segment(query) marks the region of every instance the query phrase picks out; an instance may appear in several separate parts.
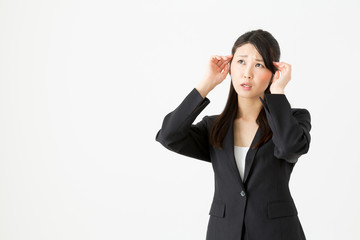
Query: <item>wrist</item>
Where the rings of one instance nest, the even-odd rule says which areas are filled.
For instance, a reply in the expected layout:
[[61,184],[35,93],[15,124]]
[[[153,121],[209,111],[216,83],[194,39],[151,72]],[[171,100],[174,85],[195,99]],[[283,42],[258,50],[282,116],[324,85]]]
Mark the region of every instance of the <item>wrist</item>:
[[207,95],[212,89],[212,88],[208,86],[208,84],[200,82],[195,88],[196,88],[203,98],[205,98]]
[[280,89],[270,89],[271,94],[284,94],[284,89],[278,88]]

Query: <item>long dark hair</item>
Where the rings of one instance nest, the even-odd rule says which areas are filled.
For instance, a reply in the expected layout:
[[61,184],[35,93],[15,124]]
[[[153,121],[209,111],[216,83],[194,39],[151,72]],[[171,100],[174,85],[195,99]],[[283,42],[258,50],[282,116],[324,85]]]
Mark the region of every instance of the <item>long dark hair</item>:
[[[240,36],[235,42],[232,48],[232,54],[233,56],[238,48],[247,43],[252,44],[257,50],[262,57],[265,65],[272,73],[271,81],[264,93],[270,93],[270,86],[274,75],[277,69],[273,64],[273,61],[278,62],[280,58],[280,48],[276,39],[268,32],[261,29],[250,31]],[[237,115],[238,109],[238,95],[234,88],[232,81],[230,81],[230,89],[226,105],[223,111],[215,120],[210,131],[210,143],[219,149],[222,149],[222,142],[232,122]],[[263,106],[256,120],[256,122],[261,130],[262,136],[258,143],[254,144],[255,149],[272,138],[272,132],[267,120]],[[229,71],[230,73],[230,66]]]

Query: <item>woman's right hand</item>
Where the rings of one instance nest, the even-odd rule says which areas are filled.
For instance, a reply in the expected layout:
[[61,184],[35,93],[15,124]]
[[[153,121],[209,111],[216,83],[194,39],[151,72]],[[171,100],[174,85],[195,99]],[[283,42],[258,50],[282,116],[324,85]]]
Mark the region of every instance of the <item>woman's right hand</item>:
[[204,77],[203,78],[198,84],[196,88],[199,91],[203,98],[213,89],[225,79],[229,71],[229,64],[228,64],[231,60],[233,56],[233,55],[222,56],[214,55],[213,54],[209,60]]

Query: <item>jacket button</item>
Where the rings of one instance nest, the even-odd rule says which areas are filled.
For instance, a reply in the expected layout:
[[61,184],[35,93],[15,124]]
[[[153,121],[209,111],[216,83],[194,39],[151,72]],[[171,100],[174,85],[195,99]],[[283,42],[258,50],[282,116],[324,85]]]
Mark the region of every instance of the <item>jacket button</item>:
[[245,195],[246,195],[244,191],[240,191],[242,192],[240,193],[243,198]]

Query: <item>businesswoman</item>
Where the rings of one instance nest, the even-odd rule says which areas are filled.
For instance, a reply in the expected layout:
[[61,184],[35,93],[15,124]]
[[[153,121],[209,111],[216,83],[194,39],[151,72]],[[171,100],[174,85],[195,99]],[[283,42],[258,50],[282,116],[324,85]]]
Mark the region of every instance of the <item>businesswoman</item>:
[[[176,109],[165,116],[161,128],[156,135],[156,140],[168,149],[177,153],[211,163],[214,171],[215,191],[209,213],[209,219],[206,236],[206,240],[305,240],[305,235],[298,216],[298,212],[288,186],[291,173],[300,156],[308,152],[310,143],[310,114],[305,108],[291,108],[284,91],[291,78],[291,65],[285,62],[279,62],[280,50],[277,40],[268,32],[261,29],[247,32],[239,37],[234,43],[231,56],[212,56],[203,79],[197,84]],[[225,79],[228,73],[231,77],[230,90],[224,110],[218,115],[207,115],[196,124],[192,124],[201,111],[211,102],[206,95]]]

